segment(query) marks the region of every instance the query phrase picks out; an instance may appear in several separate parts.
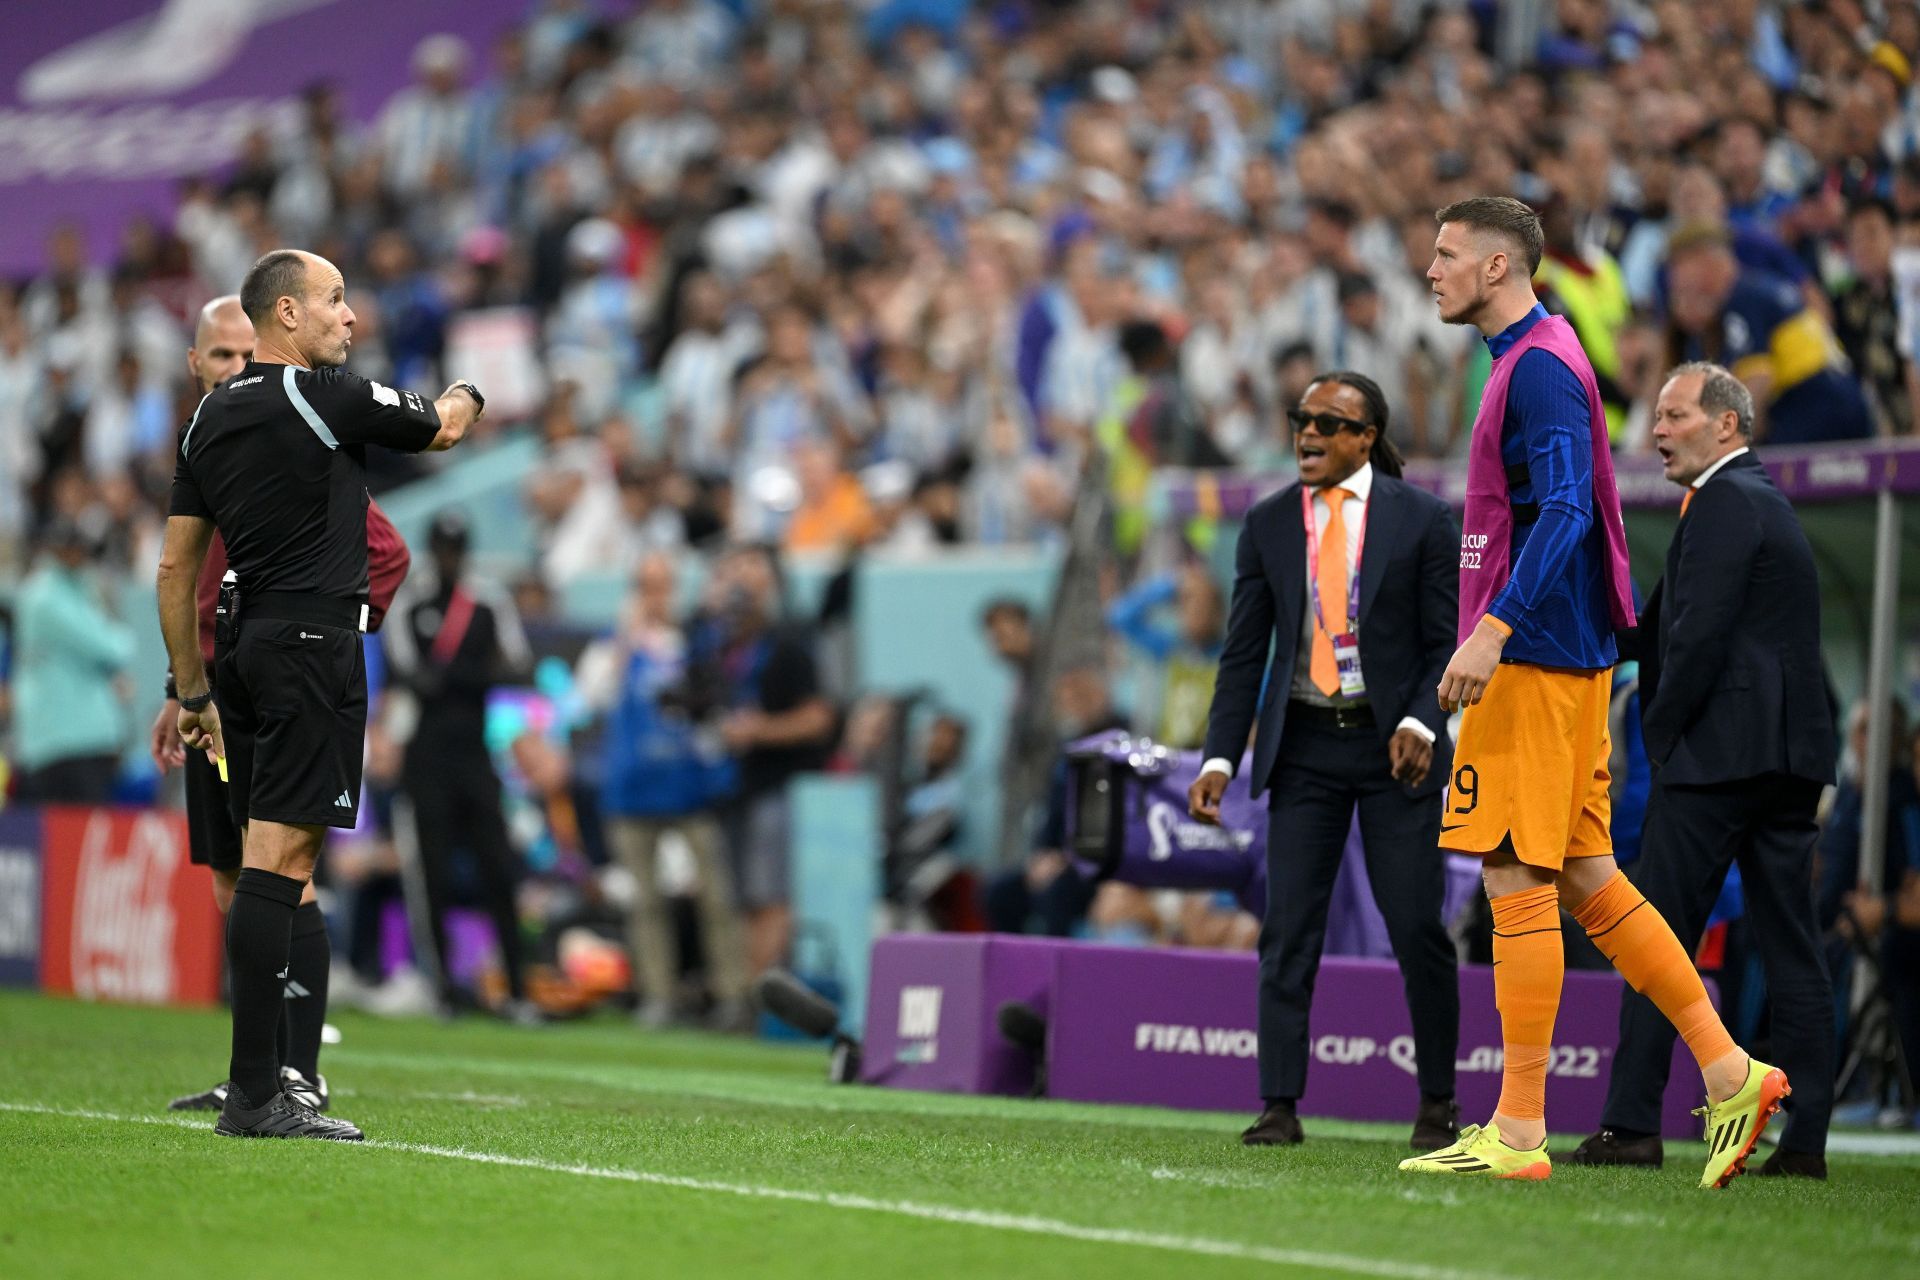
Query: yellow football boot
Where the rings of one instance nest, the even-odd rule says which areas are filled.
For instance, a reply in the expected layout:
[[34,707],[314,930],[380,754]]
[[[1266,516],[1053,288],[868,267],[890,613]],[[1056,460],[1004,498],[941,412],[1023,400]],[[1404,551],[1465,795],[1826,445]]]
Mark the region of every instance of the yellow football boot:
[[1398,1166],[1401,1171],[1461,1175],[1520,1180],[1546,1180],[1552,1172],[1546,1142],[1530,1150],[1519,1150],[1507,1145],[1502,1139],[1497,1126],[1490,1122],[1485,1126],[1469,1125],[1461,1131],[1458,1141],[1447,1147],[1402,1161]]
[[1700,1185],[1704,1188],[1723,1188],[1744,1171],[1745,1164],[1772,1116],[1780,1110],[1782,1100],[1791,1094],[1788,1078],[1781,1070],[1751,1057],[1747,1080],[1740,1090],[1727,1101],[1694,1110],[1694,1114],[1704,1116],[1709,1155]]

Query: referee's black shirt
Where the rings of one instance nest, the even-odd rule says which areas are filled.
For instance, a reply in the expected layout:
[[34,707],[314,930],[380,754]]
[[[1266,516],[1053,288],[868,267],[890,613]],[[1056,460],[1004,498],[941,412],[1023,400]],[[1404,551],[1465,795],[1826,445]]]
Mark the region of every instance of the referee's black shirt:
[[360,600],[368,594],[365,446],[371,443],[410,453],[426,449],[441,426],[433,401],[411,391],[395,390],[338,368],[302,369],[287,365],[253,362],[206,395],[181,437],[168,514],[213,519],[225,542],[230,564],[246,593],[287,592]]

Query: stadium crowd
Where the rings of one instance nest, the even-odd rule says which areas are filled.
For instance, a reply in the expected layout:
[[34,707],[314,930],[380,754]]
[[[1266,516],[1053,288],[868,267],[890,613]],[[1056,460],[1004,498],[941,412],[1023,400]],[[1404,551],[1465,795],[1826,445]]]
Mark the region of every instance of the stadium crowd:
[[[1460,458],[1488,357],[1469,329],[1441,325],[1426,295],[1435,208],[1473,192],[1513,193],[1541,210],[1550,245],[1538,277],[1551,306],[1570,316],[1602,380],[1617,450],[1641,452],[1661,372],[1683,358],[1724,361],[1753,386],[1768,442],[1914,434],[1920,248],[1920,4],[1639,0],[1222,0],[1212,3],[710,0],[538,0],[515,29],[428,38],[413,55],[416,80],[363,126],[322,81],[303,88],[294,126],[252,134],[232,168],[184,182],[174,217],[133,222],[104,263],[70,229],[54,236],[39,274],[0,283],[0,567],[29,575],[13,601],[12,763],[27,774],[121,753],[151,694],[119,686],[132,644],[82,580],[86,572],[150,573],[178,427],[193,408],[183,360],[192,316],[269,247],[302,244],[342,266],[358,317],[351,368],[418,390],[484,366],[491,410],[474,443],[532,435],[542,450],[523,496],[537,539],[514,592],[535,648],[555,594],[590,569],[632,573],[636,597],[617,633],[576,654],[583,723],[655,734],[661,691],[710,711],[713,733],[659,743],[687,763],[683,794],[667,800],[606,780],[623,856],[645,881],[663,835],[678,831],[683,883],[729,874],[748,909],[743,929],[722,894],[699,894],[708,944],[731,938],[761,968],[785,950],[780,863],[740,852],[785,840],[784,782],[801,767],[863,768],[902,734],[897,707],[839,698],[805,628],[780,621],[777,566],[749,544],[806,552],[1060,542],[1091,457],[1115,502],[1114,629],[1166,674],[1143,728],[1192,746],[1221,626],[1219,588],[1194,568],[1134,556],[1152,474],[1161,467],[1291,468],[1283,415],[1316,369],[1357,368],[1383,387],[1403,454]],[[548,863],[602,839],[579,831],[576,764],[535,738],[515,756]],[[907,753],[913,815],[948,814],[963,732],[950,720]],[[1101,671],[1076,671],[1046,694],[1078,726],[1118,720]],[[1247,936],[1230,920],[1189,924],[1123,902],[1111,915],[1154,936]],[[719,564],[693,620],[658,602],[688,555]],[[401,791],[400,746],[375,733],[370,778]],[[728,962],[713,992],[731,1019],[740,978]],[[661,907],[642,890],[631,903],[639,927],[658,929]],[[1038,893],[1060,868],[1046,857],[1026,877]],[[389,459],[380,489],[419,476]],[[980,908],[942,902],[938,918],[975,919]]]

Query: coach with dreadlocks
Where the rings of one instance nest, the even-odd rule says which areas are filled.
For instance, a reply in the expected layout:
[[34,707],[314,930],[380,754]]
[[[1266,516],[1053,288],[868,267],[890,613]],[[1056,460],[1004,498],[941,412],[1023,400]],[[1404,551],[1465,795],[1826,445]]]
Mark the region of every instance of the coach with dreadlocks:
[[1229,625],[1208,722],[1202,771],[1190,788],[1190,812],[1212,824],[1257,721],[1249,790],[1270,792],[1268,911],[1260,938],[1258,1053],[1264,1112],[1242,1136],[1247,1145],[1286,1145],[1303,1140],[1296,1107],[1306,1088],[1309,1014],[1333,887],[1356,807],[1372,889],[1402,971],[1414,1033],[1419,1098],[1411,1140],[1414,1150],[1438,1149],[1456,1140],[1455,1071],[1459,1006],[1455,953],[1443,924],[1444,864],[1438,845],[1443,783],[1449,776],[1451,749],[1435,689],[1455,646],[1459,529],[1443,501],[1402,481],[1399,455],[1387,438],[1388,406],[1378,386],[1364,375],[1342,371],[1318,375],[1289,415],[1301,481],[1253,506],[1239,538]]

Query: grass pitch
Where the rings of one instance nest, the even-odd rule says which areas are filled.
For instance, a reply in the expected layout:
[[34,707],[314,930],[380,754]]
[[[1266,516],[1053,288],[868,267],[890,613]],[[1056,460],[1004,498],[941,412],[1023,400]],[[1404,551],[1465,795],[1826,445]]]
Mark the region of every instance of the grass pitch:
[[906,1093],[823,1084],[824,1053],[692,1034],[645,1034],[613,1021],[529,1031],[481,1023],[384,1022],[342,1014],[343,1043],[322,1055],[338,1111],[368,1131],[367,1145],[217,1140],[207,1118],[168,1116],[165,1100],[212,1082],[226,1059],[223,1015],[84,1004],[0,993],[0,1277],[382,1277],[607,1276],[1095,1277],[1334,1275],[1400,1277],[1890,1277],[1920,1274],[1920,1158],[1835,1155],[1829,1184],[1743,1178],[1722,1194],[1696,1188],[1703,1146],[1672,1143],[1662,1172],[1561,1168],[1543,1185],[1400,1176],[1403,1129],[1307,1119],[1308,1144],[1291,1150],[1246,1150],[1236,1140],[1246,1117]]

